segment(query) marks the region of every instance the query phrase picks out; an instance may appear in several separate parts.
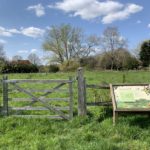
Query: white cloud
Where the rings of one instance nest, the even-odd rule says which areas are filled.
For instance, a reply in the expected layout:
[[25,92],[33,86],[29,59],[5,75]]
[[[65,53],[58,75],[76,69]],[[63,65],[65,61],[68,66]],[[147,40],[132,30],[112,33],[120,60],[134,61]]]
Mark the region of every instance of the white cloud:
[[31,37],[36,38],[43,36],[43,35],[45,31],[45,30],[38,28],[33,27],[30,27],[26,28],[21,28],[21,32],[23,35]]
[[43,36],[44,32],[45,34],[45,29],[42,29],[34,27],[29,27],[25,28],[21,27],[19,30],[14,28],[12,29],[7,29],[5,28],[0,26],[0,36],[4,36],[9,37],[13,36],[15,34],[21,34],[29,37],[36,38]]
[[150,28],[150,24],[148,24],[148,28]]
[[9,29],[8,31],[13,34],[14,33],[15,34],[20,33],[20,31],[16,29],[12,28],[14,29]]
[[75,16],[79,16],[84,19],[88,19],[87,20],[95,18],[112,12],[113,11],[120,9],[124,6],[123,5],[117,2],[112,1],[100,2],[96,0],[78,0],[74,1],[70,0],[65,0],[62,2],[58,2],[55,7],[59,9],[64,10],[66,12],[74,12],[73,15]]
[[0,26],[0,36],[12,37],[10,36],[12,36],[11,32],[10,32],[6,29],[5,28]]
[[98,17],[102,18],[102,21],[104,24],[111,23],[114,21],[127,19],[130,15],[138,12],[142,10],[143,8],[144,7],[134,4],[123,4],[119,2],[110,0],[105,1],[91,0],[75,0],[77,1],[69,0],[64,0],[60,2],[56,2],[55,5],[50,5],[47,7],[52,8],[59,9],[67,13],[71,13],[71,16],[79,16],[83,19],[89,20],[94,19]]
[[64,0],[61,2],[57,2],[54,7],[65,11],[66,12],[75,11],[79,11],[83,9],[85,9],[85,7],[89,7],[89,4],[90,6],[92,2],[95,3],[95,0],[94,1],[92,0],[81,0],[83,1],[79,0],[74,1],[70,0]]
[[23,54],[25,54],[29,52],[28,50],[19,50],[18,53]]
[[11,37],[12,35],[12,34],[16,33],[20,33],[20,31],[16,29],[7,29],[3,27],[0,26],[0,36],[2,36]]
[[129,4],[124,10],[116,12],[114,12],[103,17],[102,21],[104,24],[108,24],[118,20],[123,20],[129,18],[130,15],[138,12],[142,10],[143,8],[140,6],[133,4]]
[[8,42],[2,39],[0,39],[0,44],[6,44]]
[[36,49],[31,49],[30,53],[35,53],[39,50]]
[[35,13],[37,17],[41,17],[41,16],[45,15],[45,9],[41,4],[37,4],[37,5],[30,6],[26,9],[28,10],[32,10],[36,12]]

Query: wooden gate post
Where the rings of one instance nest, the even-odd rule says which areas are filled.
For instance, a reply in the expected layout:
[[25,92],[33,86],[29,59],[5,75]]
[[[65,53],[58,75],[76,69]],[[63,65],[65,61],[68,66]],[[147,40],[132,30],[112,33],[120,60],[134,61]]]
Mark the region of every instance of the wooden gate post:
[[8,83],[4,82],[9,78],[7,76],[3,76],[3,107],[2,112],[3,110],[3,115],[7,116],[8,114]]
[[70,113],[69,114],[71,120],[73,117],[73,92],[72,88],[73,90],[72,84],[73,80],[72,82],[72,77],[69,77],[69,82],[70,80],[69,84],[69,88],[70,100],[70,105],[69,103],[70,109]]
[[80,69],[79,67],[77,73],[78,87],[78,116],[85,116],[87,114],[86,105],[86,86],[85,79],[83,75],[83,70],[80,66]]

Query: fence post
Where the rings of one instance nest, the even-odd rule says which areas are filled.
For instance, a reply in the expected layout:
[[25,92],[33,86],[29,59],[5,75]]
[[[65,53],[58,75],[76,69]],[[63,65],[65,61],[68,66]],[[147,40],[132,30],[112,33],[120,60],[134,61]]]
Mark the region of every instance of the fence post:
[[8,114],[8,83],[4,82],[9,78],[7,76],[3,76],[3,115],[7,116]]
[[85,80],[83,74],[83,70],[80,66],[80,69],[79,67],[77,72],[78,86],[78,116],[85,116],[87,112],[86,109],[86,89]]
[[70,101],[69,103],[70,107],[70,111],[69,118],[72,119],[73,117],[73,89],[72,84],[73,80],[72,82],[72,77],[69,77],[69,87]]

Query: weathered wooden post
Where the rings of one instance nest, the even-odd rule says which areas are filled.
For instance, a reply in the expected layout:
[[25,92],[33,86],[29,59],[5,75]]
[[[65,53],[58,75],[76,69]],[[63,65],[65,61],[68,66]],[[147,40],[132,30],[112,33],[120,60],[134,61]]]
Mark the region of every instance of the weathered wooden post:
[[9,78],[7,76],[3,76],[3,110],[2,108],[3,112],[3,115],[7,116],[8,114],[8,83],[5,81]]
[[70,97],[70,101],[69,105],[70,107],[70,111],[69,118],[72,119],[73,117],[73,92],[72,88],[73,90],[72,84],[73,80],[72,82],[72,77],[69,77],[69,89]]
[[83,68],[79,67],[81,68],[78,68],[77,74],[78,86],[78,116],[85,116],[87,114],[86,105],[86,86],[85,79],[83,75]]

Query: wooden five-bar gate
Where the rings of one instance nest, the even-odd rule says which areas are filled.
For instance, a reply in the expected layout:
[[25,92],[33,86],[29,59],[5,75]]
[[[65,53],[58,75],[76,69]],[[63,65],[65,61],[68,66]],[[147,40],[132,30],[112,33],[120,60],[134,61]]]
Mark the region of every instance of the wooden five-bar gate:
[[[74,80],[73,80],[70,76],[68,80],[53,80],[27,79],[8,79],[7,76],[4,76],[2,81],[3,87],[3,102],[2,111],[1,111],[5,116],[12,115],[17,117],[21,116],[22,117],[37,117],[60,118],[68,120],[72,118],[73,118],[73,87],[72,85]],[[108,91],[110,88],[108,84],[103,85],[105,84],[100,85],[90,84],[86,83],[86,78],[84,77],[83,70],[82,68],[78,68],[77,75],[76,80],[77,78],[78,96],[78,115],[81,116],[85,116],[87,113],[87,106],[112,106],[112,102],[111,100],[95,101],[92,100],[91,102],[87,101],[87,89],[103,89]],[[56,115],[47,114],[37,115],[28,113],[22,114],[22,111],[30,112],[31,111],[44,112],[42,111],[47,110],[48,112],[52,112]],[[13,97],[9,97],[11,96],[10,92],[13,88],[14,89],[20,93],[23,93],[29,97],[22,97],[24,96],[19,97],[15,97],[12,95]],[[52,84],[56,84],[52,87],[53,86],[47,86],[50,88],[46,89],[36,89],[36,88],[37,83],[42,85],[47,84],[51,85]],[[30,102],[25,105],[16,107],[12,106],[11,107],[11,102],[18,102],[19,105],[22,102]],[[19,85],[23,83],[28,84],[34,84],[34,88],[31,89],[30,85],[26,88]],[[58,93],[55,97],[51,95],[56,92]],[[65,94],[60,98],[60,95],[61,91],[63,94]],[[66,90],[68,94],[66,98],[64,95],[65,95],[66,96],[65,92]],[[50,102],[56,102],[53,106]],[[62,103],[61,107],[57,104],[59,104]],[[16,111],[15,114],[11,112]],[[60,88],[64,87],[65,85],[65,89]],[[44,88],[44,85],[40,87]],[[67,87],[66,89],[66,85],[68,85]],[[65,104],[64,106],[64,102],[66,102]],[[67,102],[67,107],[66,105]]]
[[[68,120],[72,118],[73,116],[73,89],[72,87],[73,81],[71,77],[70,76],[68,80],[50,80],[30,79],[17,79],[9,80],[6,75],[5,77],[4,75],[2,82],[3,86],[3,100],[2,113],[7,116],[12,115],[18,117],[37,117],[60,118]],[[23,93],[28,96],[28,99],[25,95],[25,98],[21,97],[18,98],[10,97],[10,91],[13,91],[12,90],[16,92]],[[44,85],[45,84],[50,84],[48,85],[54,84],[54,86],[49,86],[49,88],[47,89],[36,89],[36,88],[38,84]],[[13,102],[20,104],[22,102],[26,103],[22,106],[17,107],[11,106],[12,101]],[[28,87],[26,88],[21,85],[25,83],[26,85],[31,84],[32,84],[33,88],[29,89],[30,86],[26,86]],[[62,92],[62,93],[66,92],[68,94],[64,94],[65,96],[67,95],[67,97],[62,96],[61,98],[57,96]],[[39,112],[43,111],[48,111],[48,113],[46,114],[39,115]],[[29,113],[30,111],[35,112],[33,111],[37,111],[38,115],[33,114],[35,115],[33,115]],[[57,97],[49,97],[52,95],[49,95],[53,93],[56,92],[56,94],[55,94]],[[64,87],[65,85],[65,90],[60,87]],[[51,102],[55,102],[52,106]],[[24,111],[28,113],[20,113]],[[38,93],[40,92],[40,96],[39,97]],[[62,102],[62,106],[58,105],[59,104],[61,104]],[[54,114],[50,115],[50,113],[51,112]],[[36,94],[35,95],[36,91],[38,94]]]

